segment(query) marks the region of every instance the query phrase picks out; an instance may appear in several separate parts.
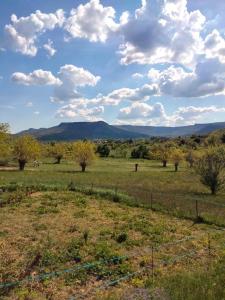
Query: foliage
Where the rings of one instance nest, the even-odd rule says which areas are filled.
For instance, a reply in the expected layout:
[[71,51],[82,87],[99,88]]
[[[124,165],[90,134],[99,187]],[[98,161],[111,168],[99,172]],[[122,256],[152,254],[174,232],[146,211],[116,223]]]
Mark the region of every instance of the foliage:
[[108,157],[110,153],[110,149],[108,145],[106,144],[100,144],[100,146],[99,144],[97,148],[97,152],[100,156],[101,157]]
[[210,188],[211,192],[213,195],[217,193],[224,185],[225,181],[225,148],[222,146],[218,147],[214,147],[207,150],[205,152],[202,156],[197,162],[195,168],[196,172],[200,175],[201,182],[205,185]]
[[151,150],[152,150],[153,156],[154,159],[159,160],[163,163],[163,167],[167,167],[167,163],[170,157],[171,153],[171,147],[172,147],[171,143],[166,142],[166,143],[161,144],[157,144],[153,146]]
[[131,152],[131,158],[141,159],[145,159],[149,158],[149,149],[144,145],[139,145],[139,147],[138,148],[134,148]]
[[73,144],[72,156],[76,159],[75,160],[80,166],[83,173],[86,169],[86,166],[90,165],[94,160],[96,158],[95,153],[95,146],[92,142],[88,141],[78,141]]
[[9,132],[9,125],[5,123],[0,123],[0,158],[4,160],[5,159],[9,158],[10,154],[10,149]]
[[170,157],[173,162],[175,167],[175,171],[178,171],[178,167],[181,161],[183,160],[184,156],[183,152],[182,150],[178,148],[174,148],[171,152]]
[[55,159],[57,164],[60,164],[61,161],[64,156],[65,156],[66,152],[66,144],[64,143],[52,143],[54,144],[49,144],[47,150],[49,156],[54,158]]
[[28,135],[24,135],[16,139],[16,140],[14,144],[14,150],[13,150],[15,158],[18,160],[19,164],[20,170],[23,170],[25,166],[25,165],[28,161],[37,159],[39,157],[40,153],[40,146],[37,140],[33,138],[34,137]]

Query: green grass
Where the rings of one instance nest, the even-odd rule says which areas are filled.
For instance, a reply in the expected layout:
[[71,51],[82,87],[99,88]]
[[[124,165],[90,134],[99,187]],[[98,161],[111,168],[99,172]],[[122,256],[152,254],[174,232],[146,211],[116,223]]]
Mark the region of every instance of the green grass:
[[[168,282],[168,278],[182,272],[203,272],[208,264],[216,264],[218,258],[223,256],[225,238],[223,232],[216,229],[206,224],[196,224],[194,227],[191,221],[178,219],[171,216],[140,207],[131,207],[124,203],[109,201],[97,195],[86,195],[76,192],[58,191],[35,193],[29,197],[25,195],[17,202],[9,202],[0,208],[0,226],[1,230],[0,239],[0,282],[8,282],[21,280],[33,274],[45,274],[50,272],[67,270],[87,263],[103,261],[105,263],[86,269],[52,276],[33,283],[25,282],[7,289],[0,289],[0,299],[7,300],[17,299],[21,300],[30,299],[68,299],[73,295],[82,295],[89,299],[111,298],[122,290],[133,288],[144,288],[150,293],[152,289],[159,286],[172,295],[173,284]],[[108,282],[117,280],[137,271],[142,271],[128,280],[106,290],[98,289],[103,285]],[[154,246],[155,280],[157,284],[153,286],[151,280],[151,246]],[[211,254],[209,258],[207,247],[208,243],[208,233],[210,233],[211,247]],[[194,255],[182,257],[185,253],[192,253],[194,250]],[[182,278],[175,277],[174,281],[181,282]],[[181,257],[178,261],[173,261],[176,256]],[[12,194],[5,192],[5,197]],[[219,276],[217,283],[221,282]],[[192,281],[189,285],[192,289]],[[171,291],[167,286],[171,286]],[[209,289],[213,292],[213,288]]]
[[[41,274],[68,269],[90,262],[102,260],[107,261],[116,256],[124,256],[128,258],[116,262],[57,276],[31,284],[26,283],[7,289],[0,290],[0,299],[7,300],[16,299],[20,300],[31,299],[68,299],[74,295],[83,294],[88,299],[123,299],[124,291],[130,295],[140,292],[157,295],[164,299],[212,299],[219,300],[224,299],[224,246],[225,242],[224,231],[218,229],[215,225],[225,226],[225,208],[216,205],[225,205],[225,195],[222,191],[216,196],[211,196],[206,188],[199,183],[199,178],[183,164],[176,174],[172,165],[165,169],[157,161],[139,160],[139,172],[134,172],[135,160],[121,159],[98,159],[93,165],[87,168],[87,172],[82,173],[74,163],[64,161],[59,165],[46,161],[36,168],[29,164],[24,172],[13,170],[0,170],[0,186],[7,189],[0,197],[0,282],[20,280],[32,274]],[[142,272],[106,290],[97,289],[103,284],[122,278],[138,271]],[[154,285],[151,276],[151,246],[155,248],[154,258],[156,266],[154,273]],[[202,223],[192,223],[196,218],[196,199],[197,201]],[[208,253],[208,233],[211,241],[211,254]],[[173,243],[185,239],[183,243]],[[180,258],[174,261],[174,257]]]
[[64,161],[59,165],[54,164],[50,161],[46,161],[39,166],[41,167],[35,169],[28,165],[26,170],[22,172],[14,170],[10,171],[0,171],[0,185],[19,184],[23,184],[28,186],[33,185],[38,186],[43,189],[47,188],[59,190],[66,189],[70,182],[72,181],[77,189],[85,188],[86,190],[95,189],[111,190],[112,198],[113,194],[120,193],[127,194],[133,199],[135,204],[151,206],[151,196],[153,200],[153,208],[159,210],[181,217],[194,219],[196,216],[196,199],[198,202],[199,212],[204,221],[210,223],[225,226],[225,208],[213,204],[225,205],[225,194],[221,192],[216,196],[211,196],[209,192],[199,181],[199,179],[192,170],[182,165],[178,173],[174,172],[174,168],[171,164],[166,168],[162,168],[160,163],[156,161],[139,160],[139,170],[136,174],[133,167],[137,160],[119,159],[108,159],[98,159],[93,165],[89,167],[85,173],[80,172],[79,167],[72,162],[68,162]]

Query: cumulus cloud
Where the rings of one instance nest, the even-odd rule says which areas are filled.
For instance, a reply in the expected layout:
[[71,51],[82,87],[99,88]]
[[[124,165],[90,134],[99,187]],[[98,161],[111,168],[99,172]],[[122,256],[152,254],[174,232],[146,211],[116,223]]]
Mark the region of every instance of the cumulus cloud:
[[[65,30],[69,33],[72,38],[82,38],[87,39],[92,42],[104,42],[109,38],[110,33],[117,31],[120,25],[115,22],[115,11],[113,7],[105,7],[101,4],[99,0],[91,0],[86,5],[81,4],[76,8],[71,11],[70,16],[66,21],[64,26]],[[123,15],[122,21],[124,22],[125,15]]]
[[142,78],[145,76],[143,74],[139,73],[134,73],[133,75],[132,73],[132,78],[137,79],[137,80]]
[[207,96],[220,94],[224,94],[225,90],[225,64],[220,62],[217,58],[213,59],[208,59],[198,63],[194,71],[189,72],[180,67],[171,66],[164,70],[160,71],[155,69],[151,69],[148,75],[150,79],[157,87],[160,95],[168,95],[176,97],[203,97]]
[[120,102],[125,101],[146,101],[151,97],[149,96],[156,95],[157,93],[157,85],[153,84],[146,84],[142,86],[142,87],[134,89],[127,88],[123,88],[115,90],[104,96],[101,95],[94,100],[92,101],[98,102],[105,105],[118,105]]
[[124,38],[124,42],[119,49],[122,56],[121,63],[124,64],[137,63],[141,64],[172,63],[181,63],[187,66],[193,66],[196,61],[196,57],[201,54],[204,47],[201,32],[205,22],[205,18],[199,10],[189,12],[187,8],[187,0],[150,0],[143,0],[141,8],[137,10],[134,16],[130,17],[127,23],[120,28]]
[[53,43],[49,38],[47,43],[43,45],[43,47],[47,52],[48,56],[51,57],[55,55],[57,51],[54,47]]
[[75,98],[79,98],[82,96],[78,93],[77,89],[78,87],[91,86],[95,86],[99,81],[101,79],[100,76],[96,76],[87,70],[77,67],[73,65],[65,65],[60,68],[60,70],[58,73],[58,77],[62,84],[55,89],[54,95],[51,99],[52,102],[63,102],[68,101]]
[[72,100],[70,103],[63,106],[59,109],[57,110],[56,117],[65,118],[69,118],[78,120],[93,121],[100,120],[102,119],[102,115],[104,112],[104,106],[92,106],[90,101],[89,103],[87,99],[82,98],[77,100]]
[[133,119],[146,118],[161,118],[165,116],[165,111],[163,106],[161,103],[157,103],[153,105],[150,105],[146,103],[137,102],[133,102],[130,106],[120,109],[120,111],[118,117],[120,119],[124,119],[129,120]]
[[49,30],[53,30],[57,27],[62,27],[64,20],[64,12],[61,8],[54,13],[45,14],[38,10],[27,17],[18,18],[14,13],[11,17],[11,24],[7,24],[5,27],[6,43],[9,48],[15,52],[19,52],[25,55],[31,56],[35,56],[37,54],[38,48],[36,44],[38,37],[42,34]]
[[13,73],[11,79],[16,83],[28,86],[33,85],[38,85],[42,86],[47,85],[61,85],[62,83],[59,78],[57,78],[49,71],[45,71],[41,69],[37,70],[36,70],[28,74],[17,72]]
[[81,97],[80,93],[76,90],[80,87],[89,86],[95,86],[101,78],[94,75],[90,72],[82,68],[77,67],[73,65],[63,65],[60,69],[56,77],[49,71],[40,70],[36,70],[28,74],[17,72],[13,73],[11,77],[12,81],[16,83],[28,86],[35,85],[45,86],[50,85],[55,86],[54,95],[50,98],[51,102],[58,102],[60,103],[74,99],[82,98]]
[[221,62],[225,63],[225,40],[221,35],[218,30],[214,29],[213,32],[206,36],[205,41],[205,54],[207,58],[218,58]]
[[146,103],[134,102],[130,106],[120,109],[117,120],[117,123],[121,124],[125,124],[130,123],[128,124],[145,125],[163,125],[168,126],[185,125],[194,124],[198,121],[203,117],[206,117],[207,114],[225,112],[225,107],[207,106],[209,107],[198,107],[192,106],[184,107],[180,107],[172,114],[167,114],[164,107],[161,103],[157,103],[152,105]]

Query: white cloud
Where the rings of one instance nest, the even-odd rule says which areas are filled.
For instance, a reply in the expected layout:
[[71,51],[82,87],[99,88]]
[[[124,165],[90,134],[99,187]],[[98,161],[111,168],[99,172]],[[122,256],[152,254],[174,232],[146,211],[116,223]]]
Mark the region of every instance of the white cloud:
[[38,37],[42,34],[48,30],[52,30],[58,27],[62,27],[64,20],[64,11],[60,9],[53,13],[45,14],[38,10],[27,17],[18,18],[14,13],[11,17],[11,24],[6,25],[5,27],[6,43],[9,48],[15,52],[19,52],[25,55],[33,56],[37,55],[38,47],[36,44]]
[[183,68],[179,67],[171,66],[164,70],[160,71],[155,69],[151,69],[148,75],[152,83],[153,83],[157,86],[160,95],[169,95],[175,97],[203,97],[212,95],[225,94],[225,63],[221,63],[218,59],[214,59],[208,59],[198,63],[194,71],[190,72],[185,71]]
[[60,85],[61,83],[60,79],[55,77],[50,71],[46,71],[39,69],[40,70],[36,70],[28,74],[17,72],[13,73],[11,79],[16,83],[28,86],[33,85],[41,85],[39,86],[48,85]]
[[134,73],[133,75],[132,73],[132,78],[137,79],[137,80],[142,78],[145,76],[143,74],[139,73]]
[[130,106],[120,109],[120,112],[118,116],[119,119],[124,119],[129,120],[143,118],[161,118],[165,116],[165,113],[163,105],[161,103],[157,103],[153,105],[150,105],[146,103],[137,102],[133,102]]
[[49,57],[50,57],[54,56],[57,51],[54,47],[53,43],[49,38],[47,43],[43,45],[43,47],[47,52]]
[[70,101],[70,103],[63,106],[59,109],[57,110],[56,117],[65,118],[69,118],[79,120],[91,121],[102,120],[102,117],[101,117],[104,112],[104,107],[102,106],[92,106],[92,104],[88,99],[80,98],[82,99],[74,100]]
[[124,37],[124,42],[119,49],[122,56],[121,63],[126,64],[137,63],[141,64],[172,63],[181,63],[187,66],[191,66],[195,65],[198,55],[202,54],[204,46],[201,34],[205,21],[205,17],[197,10],[189,12],[187,9],[187,0],[164,0],[155,1],[146,0],[142,2],[142,7],[136,11],[135,16],[131,17],[125,25],[121,26],[121,31]]
[[105,96],[100,95],[100,97],[98,97],[94,100],[96,103],[100,103],[106,105],[118,105],[120,102],[125,101],[146,101],[153,95],[157,95],[158,91],[157,90],[157,86],[154,84],[146,84],[142,86],[142,87],[134,89],[127,88],[123,88],[116,90],[112,91],[112,92]]
[[[92,42],[105,42],[108,38],[109,34],[116,31],[119,27],[119,24],[115,23],[115,11],[113,7],[105,7],[101,4],[99,0],[91,0],[86,5],[80,4],[77,8],[72,10],[69,17],[66,21],[64,28],[73,38],[82,38],[87,39]],[[123,15],[122,21],[124,22],[125,15]]]
[[61,102],[68,101],[75,98],[80,98],[81,96],[77,91],[78,86],[79,87],[90,86],[95,86],[99,81],[101,79],[100,76],[96,76],[87,70],[77,67],[73,65],[65,65],[60,68],[60,71],[58,72],[58,76],[59,80],[63,83],[58,87],[56,87],[54,95],[51,99],[52,102]]
[[220,61],[224,63],[225,63],[225,40],[221,35],[218,30],[213,30],[210,34],[206,36],[205,41],[205,54],[207,58],[219,58]]
[[209,107],[198,107],[192,106],[184,107],[180,107],[172,114],[167,114],[164,107],[161,103],[157,103],[152,105],[145,103],[136,102],[131,104],[132,105],[121,109],[118,115],[117,123],[121,124],[125,124],[130,123],[128,124],[145,125],[163,125],[168,126],[185,125],[194,124],[203,118],[212,113],[218,113],[225,112],[225,107],[207,106]]
[[39,111],[35,111],[34,113],[35,115],[39,115],[41,113]]

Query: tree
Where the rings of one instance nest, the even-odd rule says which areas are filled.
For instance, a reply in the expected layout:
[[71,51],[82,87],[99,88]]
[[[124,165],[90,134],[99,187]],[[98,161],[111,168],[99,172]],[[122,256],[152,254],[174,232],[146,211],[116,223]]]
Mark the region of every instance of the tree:
[[134,158],[141,159],[145,159],[149,157],[149,152],[148,148],[144,145],[139,145],[139,147],[138,148],[134,148],[131,153],[131,157]]
[[78,141],[73,144],[72,156],[76,159],[74,160],[80,165],[82,172],[85,172],[87,166],[91,164],[95,158],[95,145],[92,143],[88,141]]
[[33,138],[34,137],[27,135],[25,135],[18,138],[17,138],[14,144],[14,155],[17,160],[18,160],[19,166],[19,170],[24,170],[25,166],[28,161],[37,159],[39,157],[40,153],[40,146],[37,140]]
[[179,165],[181,161],[182,161],[184,156],[182,151],[180,149],[176,148],[172,150],[171,153],[171,158],[174,164],[175,168],[175,172],[179,171],[178,170]]
[[156,145],[156,147],[152,149],[153,154],[154,153],[153,157],[156,159],[161,161],[163,165],[163,167],[167,167],[167,164],[170,157],[171,151],[171,147],[170,143],[166,143],[162,144]]
[[108,157],[110,153],[110,149],[107,144],[100,144],[102,145],[98,145],[97,150],[97,154],[98,152],[100,156],[103,157]]
[[224,186],[225,180],[225,148],[222,146],[218,147],[214,147],[207,150],[204,153],[197,161],[195,166],[195,170],[198,175],[200,175],[200,179],[202,183],[206,186],[210,188],[212,195],[214,195]]
[[10,151],[9,131],[9,125],[5,123],[0,123],[0,158],[3,159],[7,159],[9,155]]
[[56,143],[49,145],[48,150],[48,154],[52,157],[56,159],[56,164],[60,164],[60,163],[62,159],[65,155],[66,149],[66,147],[64,143]]
[[190,168],[192,168],[199,157],[200,155],[200,151],[192,150],[192,149],[188,151],[185,156],[186,161],[189,163]]

